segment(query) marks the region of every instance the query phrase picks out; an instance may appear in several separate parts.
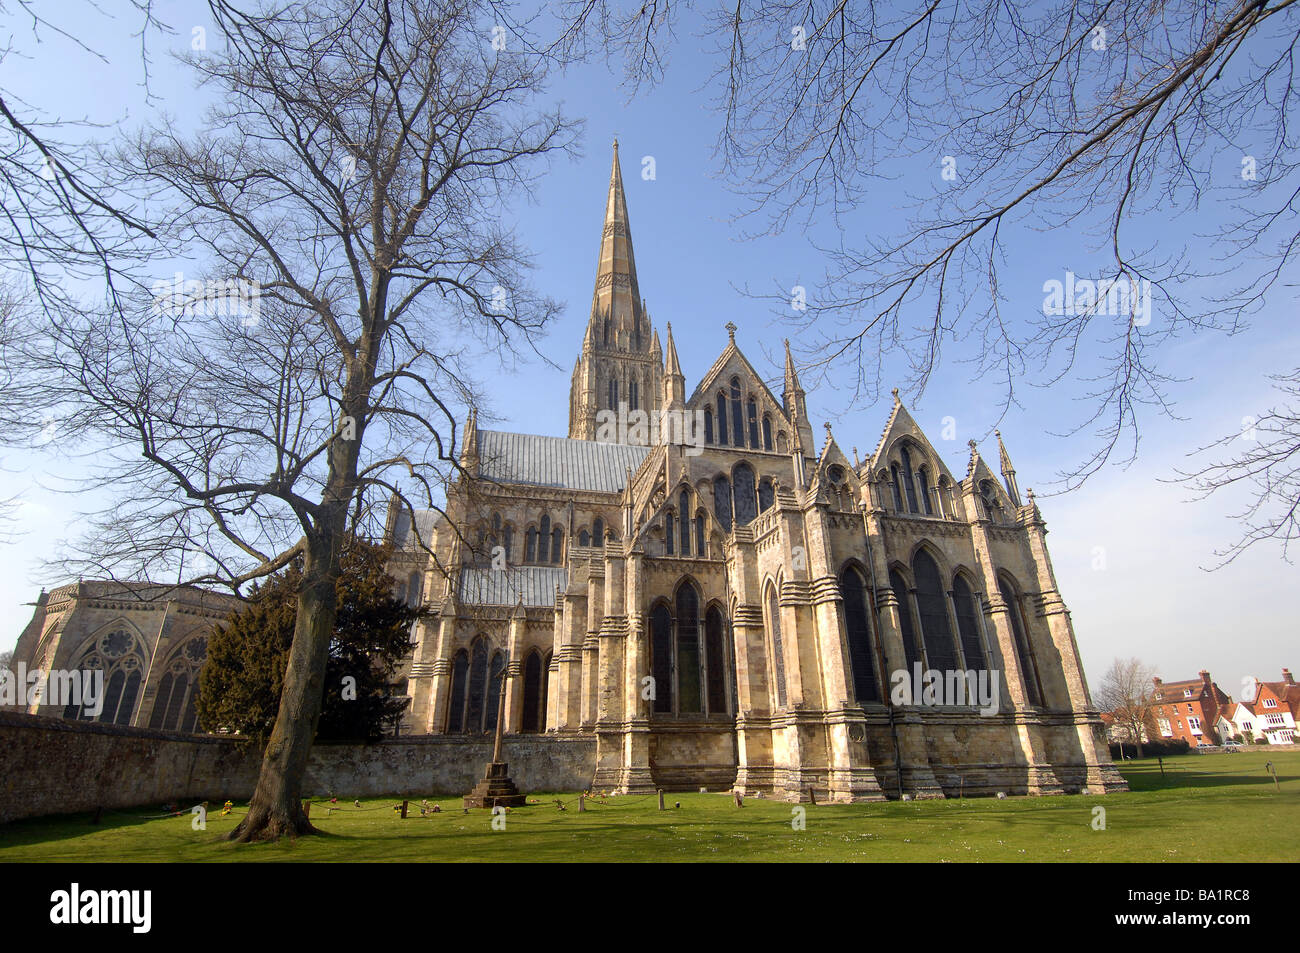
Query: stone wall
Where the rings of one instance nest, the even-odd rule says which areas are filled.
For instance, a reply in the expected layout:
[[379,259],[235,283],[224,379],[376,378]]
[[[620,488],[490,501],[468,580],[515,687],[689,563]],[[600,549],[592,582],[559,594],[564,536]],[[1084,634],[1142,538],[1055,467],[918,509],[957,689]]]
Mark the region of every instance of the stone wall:
[[[250,798],[255,785],[260,761],[257,751],[228,739],[79,722],[0,711],[0,823],[28,817],[179,802]],[[491,740],[469,741],[446,736],[419,736],[387,740],[373,745],[319,743],[313,749],[304,789],[306,795],[339,797],[459,795],[468,792],[479,779],[492,752]],[[523,792],[575,792],[588,786],[595,771],[596,738],[551,736],[507,736],[502,746],[513,780]]]

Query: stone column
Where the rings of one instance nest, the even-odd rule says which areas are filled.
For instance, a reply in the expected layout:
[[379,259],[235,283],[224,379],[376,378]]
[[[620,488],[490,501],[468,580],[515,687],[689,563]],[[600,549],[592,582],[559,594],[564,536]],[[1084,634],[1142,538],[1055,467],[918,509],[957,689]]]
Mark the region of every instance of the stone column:
[[772,783],[772,753],[769,694],[775,690],[768,687],[767,656],[762,609],[757,604],[737,604],[731,626],[732,648],[736,662],[737,686],[737,703],[736,724],[738,769],[735,788],[743,794],[769,789]]
[[604,613],[597,638],[596,666],[593,673],[595,688],[595,728],[597,736],[597,765],[593,785],[599,788],[619,788],[623,773],[623,734],[622,730],[624,679],[624,646],[627,628],[625,581],[626,560],[623,554],[606,547],[604,590]]
[[505,732],[517,734],[522,731],[524,682],[523,675],[523,650],[526,628],[526,612],[521,602],[515,608],[512,613],[508,631],[507,650],[508,661],[505,676],[507,680],[504,717]]
[[586,629],[582,645],[580,724],[584,730],[593,729],[597,718],[598,674],[599,660],[599,634],[604,614],[604,570],[598,573],[593,565],[588,581]]
[[650,793],[656,789],[649,765],[651,731],[649,717],[650,702],[642,698],[641,679],[649,673],[649,657],[644,608],[644,554],[635,550],[627,558],[624,603],[627,622],[627,633],[624,643],[624,663],[622,708],[625,731],[621,774],[618,787],[624,793]]
[[445,734],[449,708],[452,674],[452,658],[457,622],[454,605],[450,600],[445,604],[438,622],[437,659],[433,664],[431,698],[429,709],[428,731],[432,734]]

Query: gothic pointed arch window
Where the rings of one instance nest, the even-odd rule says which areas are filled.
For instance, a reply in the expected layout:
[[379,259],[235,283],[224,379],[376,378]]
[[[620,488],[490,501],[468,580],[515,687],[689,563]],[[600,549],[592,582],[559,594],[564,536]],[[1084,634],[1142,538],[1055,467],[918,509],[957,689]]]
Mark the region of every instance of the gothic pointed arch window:
[[728,443],[727,399],[724,392],[719,392],[716,399],[717,409],[717,420],[718,444],[725,447]]
[[173,652],[165,665],[164,674],[160,680],[150,721],[151,728],[192,733],[197,725],[198,674],[206,657],[207,636],[197,636],[186,641]]
[[671,713],[673,709],[672,674],[672,620],[671,613],[667,606],[661,602],[651,612],[651,666],[654,682],[653,711],[657,713]]
[[905,442],[901,447],[900,453],[901,463],[901,472],[908,511],[913,514],[918,513],[918,506],[913,473],[913,469],[908,447]]
[[543,514],[540,521],[538,533],[539,537],[539,562],[547,562],[546,550],[551,533],[551,521],[549,515]]
[[776,585],[769,583],[765,600],[765,621],[769,636],[770,646],[772,652],[776,706],[783,710],[786,705],[786,685],[785,662],[779,604]]
[[998,582],[999,590],[1008,609],[1015,646],[1027,694],[1027,700],[1030,705],[1042,707],[1044,703],[1044,695],[1035,653],[1029,638],[1024,616],[1022,603],[1017,589],[1010,584],[1006,578],[999,576]]
[[637,380],[632,380],[629,385],[629,410],[635,410],[639,409],[639,390]]
[[665,535],[664,539],[665,547],[665,554],[671,556],[675,554],[675,533],[676,521],[673,513],[670,511],[665,514]]
[[919,486],[924,512],[926,516],[935,516],[934,507],[932,501],[932,492],[930,484],[930,474],[927,466],[923,465],[918,469]]
[[695,548],[695,555],[699,558],[705,557],[706,553],[706,544],[705,540],[706,526],[706,516],[703,510],[698,510],[694,520]]
[[597,518],[593,524],[593,542],[595,546],[602,547],[604,542],[605,530],[603,519]]
[[757,450],[760,445],[759,429],[757,413],[757,406],[755,400],[751,398],[747,403],[747,421],[749,436],[749,448]]
[[771,416],[765,414],[762,421],[763,449],[769,452],[773,451],[773,442]]
[[724,476],[717,476],[714,481],[714,498],[715,514],[724,532],[730,533],[732,528],[732,499],[730,481]]
[[734,515],[737,525],[748,525],[757,515],[757,502],[754,470],[746,463],[740,463],[733,469],[734,505]]
[[876,676],[875,653],[872,641],[870,619],[870,594],[864,578],[856,568],[849,566],[842,573],[840,581],[841,595],[844,603],[845,621],[854,696],[859,703],[880,701],[879,684]]
[[698,714],[703,712],[703,701],[701,689],[701,670],[699,596],[691,582],[685,582],[679,587],[676,598],[676,610],[677,710],[679,714]]
[[488,733],[495,732],[500,711],[501,693],[500,689],[505,670],[505,661],[504,654],[498,651],[492,654],[487,682],[485,689],[483,732]]
[[745,446],[744,427],[740,383],[738,377],[733,377],[730,382],[730,397],[732,433],[732,442],[734,446],[741,447]]
[[513,541],[514,527],[510,524],[506,524],[503,531],[502,541],[503,551],[503,558],[508,565],[513,557]]
[[521,730],[530,733],[540,731],[545,719],[543,704],[543,685],[546,675],[543,665],[541,653],[535,649],[528,653],[524,666],[524,685]]
[[910,595],[905,581],[897,569],[891,569],[889,575],[890,585],[898,605],[900,632],[903,643],[907,667],[910,672],[915,663],[919,662],[921,658],[912,617]]
[[102,671],[104,682],[102,706],[98,714],[91,714],[83,698],[67,704],[64,711],[65,719],[95,721],[130,726],[141,690],[146,664],[146,656],[142,641],[125,622],[112,624],[101,631],[83,651],[80,660],[73,668],[80,671]]
[[1001,507],[997,499],[997,495],[992,481],[987,479],[980,482],[979,487],[979,492],[986,518],[995,523],[1001,523]]
[[488,671],[489,657],[487,640],[480,636],[471,644],[466,710],[464,731],[471,733],[478,733],[482,731],[488,682]]
[[679,538],[680,552],[682,556],[691,556],[691,541],[690,498],[688,492],[684,490],[679,494]]
[[609,410],[618,411],[619,389],[617,380],[611,379],[608,383],[608,392]]
[[890,468],[892,493],[895,512],[900,513],[904,512],[904,510],[901,487],[901,479],[898,465],[895,463],[891,463]]
[[468,687],[469,655],[465,649],[460,649],[454,655],[452,665],[452,674],[447,723],[447,733],[457,734],[465,731],[465,711]]
[[959,633],[966,668],[979,671],[986,668],[987,664],[980,634],[978,614],[980,607],[972,589],[964,576],[960,573],[954,578],[953,598]]
[[536,562],[537,539],[538,535],[536,528],[530,526],[526,531],[525,544],[525,562],[531,564]]
[[553,653],[549,650],[541,656],[541,696],[539,708],[539,732],[543,732],[547,729],[549,694],[549,675]]
[[579,545],[585,547],[590,546],[591,542],[591,537],[589,532],[584,527],[579,534]]
[[774,488],[772,482],[769,478],[765,477],[758,483],[758,503],[759,513],[764,512],[769,509],[774,505]]
[[556,564],[563,563],[563,548],[564,540],[562,528],[556,526],[552,532],[551,551],[551,562]]
[[711,409],[706,407],[704,411],[704,441],[706,445],[710,445],[714,444],[714,417]]
[[707,686],[707,709],[709,714],[725,714],[727,710],[727,672],[725,638],[725,621],[721,612],[717,606],[711,606],[706,614],[705,631]]
[[913,573],[916,585],[917,603],[928,668],[944,671],[958,670],[958,659],[949,620],[943,583],[937,563],[924,549],[918,550],[913,559]]
[[407,606],[419,607],[422,596],[422,573],[413,570],[408,576],[406,598]]

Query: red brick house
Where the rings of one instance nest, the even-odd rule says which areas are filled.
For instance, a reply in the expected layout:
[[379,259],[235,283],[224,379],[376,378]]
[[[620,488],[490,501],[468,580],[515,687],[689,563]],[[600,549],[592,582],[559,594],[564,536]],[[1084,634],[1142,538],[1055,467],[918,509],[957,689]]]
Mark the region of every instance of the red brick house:
[[1247,707],[1256,717],[1256,728],[1255,737],[1261,737],[1273,744],[1296,744],[1296,728],[1300,718],[1300,685],[1296,684],[1289,669],[1283,668],[1281,681],[1273,682],[1256,681],[1256,695]]
[[1221,713],[1230,715],[1231,698],[1214,684],[1208,671],[1201,670],[1198,679],[1181,681],[1165,682],[1159,677],[1153,678],[1154,688],[1152,714],[1155,720],[1157,737],[1169,740],[1184,740],[1194,747],[1200,745],[1216,745],[1222,742],[1214,727]]

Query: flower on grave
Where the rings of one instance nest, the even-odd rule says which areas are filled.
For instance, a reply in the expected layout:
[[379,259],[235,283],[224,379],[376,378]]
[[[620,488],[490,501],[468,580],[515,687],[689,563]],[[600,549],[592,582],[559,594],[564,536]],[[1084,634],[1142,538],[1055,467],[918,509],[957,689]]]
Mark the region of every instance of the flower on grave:
[[231,800],[226,800],[223,805],[221,813],[222,816],[225,816],[229,814],[233,808],[233,804]]

